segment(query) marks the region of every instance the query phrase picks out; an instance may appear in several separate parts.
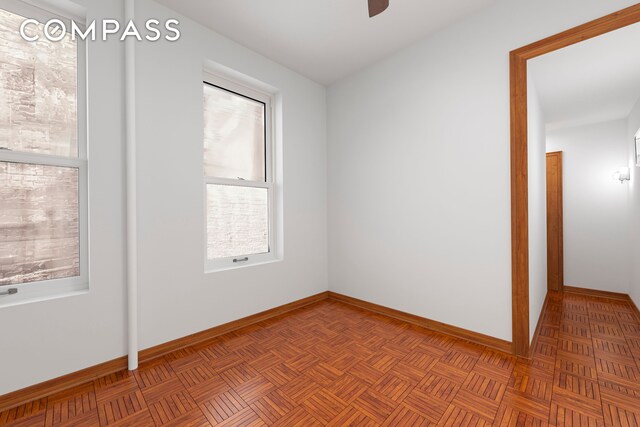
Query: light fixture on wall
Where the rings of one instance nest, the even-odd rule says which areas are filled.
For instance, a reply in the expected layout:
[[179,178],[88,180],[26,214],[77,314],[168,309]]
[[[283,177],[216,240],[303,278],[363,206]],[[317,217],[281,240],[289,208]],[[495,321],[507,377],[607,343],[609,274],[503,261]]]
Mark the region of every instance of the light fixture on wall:
[[622,183],[624,183],[624,181],[630,181],[630,168],[628,167],[622,167],[613,174],[613,178],[620,181]]

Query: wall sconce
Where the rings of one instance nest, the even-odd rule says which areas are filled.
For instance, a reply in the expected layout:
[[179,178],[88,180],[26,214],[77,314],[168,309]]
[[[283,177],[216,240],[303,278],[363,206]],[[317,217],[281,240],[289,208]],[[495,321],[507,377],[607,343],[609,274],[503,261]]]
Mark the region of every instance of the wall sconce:
[[619,170],[614,173],[613,178],[620,181],[622,183],[624,183],[624,181],[630,181],[630,168],[628,167],[621,167]]

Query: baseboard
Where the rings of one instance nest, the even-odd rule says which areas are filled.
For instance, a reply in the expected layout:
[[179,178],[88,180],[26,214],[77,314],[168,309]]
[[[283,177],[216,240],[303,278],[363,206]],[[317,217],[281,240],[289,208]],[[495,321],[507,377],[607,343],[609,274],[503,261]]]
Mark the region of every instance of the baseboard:
[[530,344],[529,351],[529,359],[532,355],[539,338],[541,329],[543,322],[543,316],[547,309],[550,296],[552,291],[548,291],[546,295],[545,294],[545,299],[542,307],[534,333],[533,338]]
[[[140,351],[139,356],[140,363],[148,362],[180,349],[206,341],[227,333],[270,319],[277,317],[302,307],[328,299],[339,301],[370,311],[485,346],[510,354],[512,350],[510,342],[400,311],[332,292],[327,291],[268,310],[200,332]],[[116,359],[0,396],[0,412],[74,387],[127,368],[127,356]]]
[[[328,292],[321,293],[268,310],[200,332],[159,345],[139,352],[139,362],[144,363],[165,355],[169,353],[216,337],[287,313],[294,310],[328,298]],[[127,369],[127,356],[119,358],[75,372],[0,396],[0,412],[16,407],[52,394],[60,392],[116,372]]]
[[512,343],[504,340],[450,325],[376,304],[333,292],[329,291],[329,298],[334,300],[339,301],[367,310],[435,331],[446,334],[478,344],[511,354],[512,352]]
[[570,286],[563,286],[563,291],[568,293],[579,294],[589,296],[600,297],[609,299],[622,300],[627,301],[631,300],[630,296],[627,294],[608,291],[599,290]]
[[563,290],[565,292],[583,295],[587,296],[591,296],[615,300],[624,301],[628,303],[634,311],[637,318],[640,322],[640,310],[633,300],[630,295],[622,293],[589,289],[588,288],[584,288],[569,286],[564,286]]
[[116,359],[96,365],[56,378],[0,396],[0,413],[17,406],[42,398],[51,394],[66,390],[81,385],[99,378],[122,370],[127,369],[127,357],[123,356]]
[[140,363],[144,363],[165,355],[180,349],[200,343],[230,332],[276,317],[305,306],[324,300],[328,298],[328,292],[324,292],[299,300],[268,310],[197,333],[146,349],[139,352],[139,359]]

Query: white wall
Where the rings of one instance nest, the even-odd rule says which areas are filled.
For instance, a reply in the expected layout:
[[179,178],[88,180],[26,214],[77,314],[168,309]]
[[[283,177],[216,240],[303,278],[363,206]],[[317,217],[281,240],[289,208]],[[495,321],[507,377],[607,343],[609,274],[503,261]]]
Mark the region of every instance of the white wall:
[[[180,26],[183,38],[177,43],[140,43],[137,50],[138,143],[139,173],[138,177],[140,304],[140,347],[146,348],[327,290],[326,111],[325,88],[284,68],[183,17]],[[275,263],[209,274],[204,273],[204,238],[202,72],[205,61],[213,61],[250,76],[278,89],[282,104],[284,173],[284,261]],[[153,17],[161,21],[176,16],[174,12],[154,2],[143,0],[139,2],[139,19]]]
[[563,151],[564,255],[565,285],[623,293],[629,292],[631,270],[628,189],[628,181],[622,184],[612,178],[613,173],[628,162],[627,120],[619,120],[572,128],[547,132],[547,151]]
[[636,155],[635,150],[634,137],[640,128],[640,98],[631,112],[627,125],[627,137],[629,157],[629,165],[631,169],[631,181],[627,184],[629,188],[630,220],[630,225],[629,229],[631,238],[632,275],[632,279],[629,292],[636,305],[640,308],[640,184],[638,181],[640,178],[640,168],[636,167]]
[[546,189],[546,141],[545,120],[538,94],[533,78],[529,78],[527,91],[528,97],[528,183],[529,217],[529,294],[530,340],[534,338],[535,331],[542,309],[547,292],[547,232]]
[[[80,295],[0,309],[0,323],[3,327],[0,342],[0,395],[21,388],[122,356],[126,353],[124,218],[123,191],[124,187],[123,102],[123,43],[109,41],[88,44],[89,145],[90,275],[90,292]],[[87,0],[83,2],[87,9],[87,21],[103,17],[118,18],[122,16],[122,4],[115,1]]]
[[507,340],[511,339],[510,167],[509,156],[509,51],[635,3],[635,0],[580,0],[552,1],[504,0],[485,10],[331,86],[328,99],[329,123],[329,243],[330,289],[334,291]]

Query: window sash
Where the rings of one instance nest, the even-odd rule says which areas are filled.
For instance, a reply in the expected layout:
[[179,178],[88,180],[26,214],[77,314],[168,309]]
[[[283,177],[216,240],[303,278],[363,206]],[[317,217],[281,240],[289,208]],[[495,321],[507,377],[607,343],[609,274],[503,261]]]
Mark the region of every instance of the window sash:
[[[274,180],[274,156],[272,143],[274,139],[272,95],[242,84],[205,71],[203,77],[203,84],[209,84],[265,104],[265,145],[266,181],[258,181],[222,178],[205,175],[203,179],[204,221],[204,248],[205,272],[214,272],[227,270],[269,262],[276,260],[278,255],[277,238],[276,196]],[[207,212],[207,185],[221,185],[260,188],[267,189],[268,205],[269,239],[269,252],[260,254],[248,254],[224,258],[208,259]],[[242,259],[246,257],[249,261],[234,262],[234,259]]]
[[[256,101],[265,104],[265,152],[266,176],[265,183],[273,183],[273,169],[274,171],[272,146],[273,136],[273,121],[272,96],[248,86],[227,79],[218,75],[205,71],[203,75],[203,85],[212,85],[219,88]],[[204,175],[208,178],[216,178],[215,177]],[[241,182],[250,182],[243,180],[237,180]],[[230,181],[236,181],[231,178]],[[226,179],[224,178],[217,178],[218,179]]]
[[[220,178],[205,177],[203,189],[204,211],[204,250],[205,268],[207,272],[225,270],[245,266],[253,265],[275,260],[277,252],[276,244],[276,217],[274,214],[275,205],[274,188],[274,184],[269,182],[246,181]],[[237,255],[230,257],[211,259],[208,256],[208,247],[209,243],[207,230],[208,224],[208,213],[207,208],[208,202],[207,185],[219,185],[267,189],[269,240],[268,238],[269,252],[258,254],[249,254]],[[249,261],[234,262],[234,259],[241,259],[247,257]]]
[[[38,153],[7,150],[0,150],[0,161],[13,163],[32,164],[76,168],[78,169],[78,203],[80,275],[72,277],[46,280],[1,286],[0,289],[14,288],[18,289],[18,293],[10,296],[0,298],[0,307],[16,305],[48,299],[84,291],[89,287],[89,239],[88,192],[87,105],[86,71],[87,47],[85,41],[77,38],[77,56],[76,71],[77,75],[76,102],[78,153],[77,157],[67,157]],[[15,14],[45,22],[52,18],[61,19],[70,28],[71,19],[61,15],[18,0],[5,0],[2,5],[3,9]],[[79,25],[83,22],[74,18]]]
[[[204,87],[210,87],[250,101],[262,105],[264,117],[263,116],[264,124],[262,131],[264,140],[263,143],[264,157],[262,160],[264,167],[264,174],[263,178],[265,182],[269,182],[268,161],[269,156],[268,149],[268,129],[267,122],[269,119],[269,100],[257,99],[261,96],[254,97],[248,96],[240,92],[219,85],[211,82],[213,80],[209,79],[203,81]],[[208,174],[205,167],[205,176],[216,177],[223,178],[219,176]]]
[[88,168],[87,161],[83,159],[61,157],[39,154],[31,154],[0,151],[0,161],[13,163],[74,168],[78,170],[78,198],[79,244],[80,274],[76,276],[63,278],[43,280],[16,284],[0,285],[0,289],[11,288],[17,288],[19,292],[10,298],[0,299],[0,307],[6,304],[13,304],[36,298],[43,298],[59,294],[83,290],[87,288],[89,275],[88,248]]

